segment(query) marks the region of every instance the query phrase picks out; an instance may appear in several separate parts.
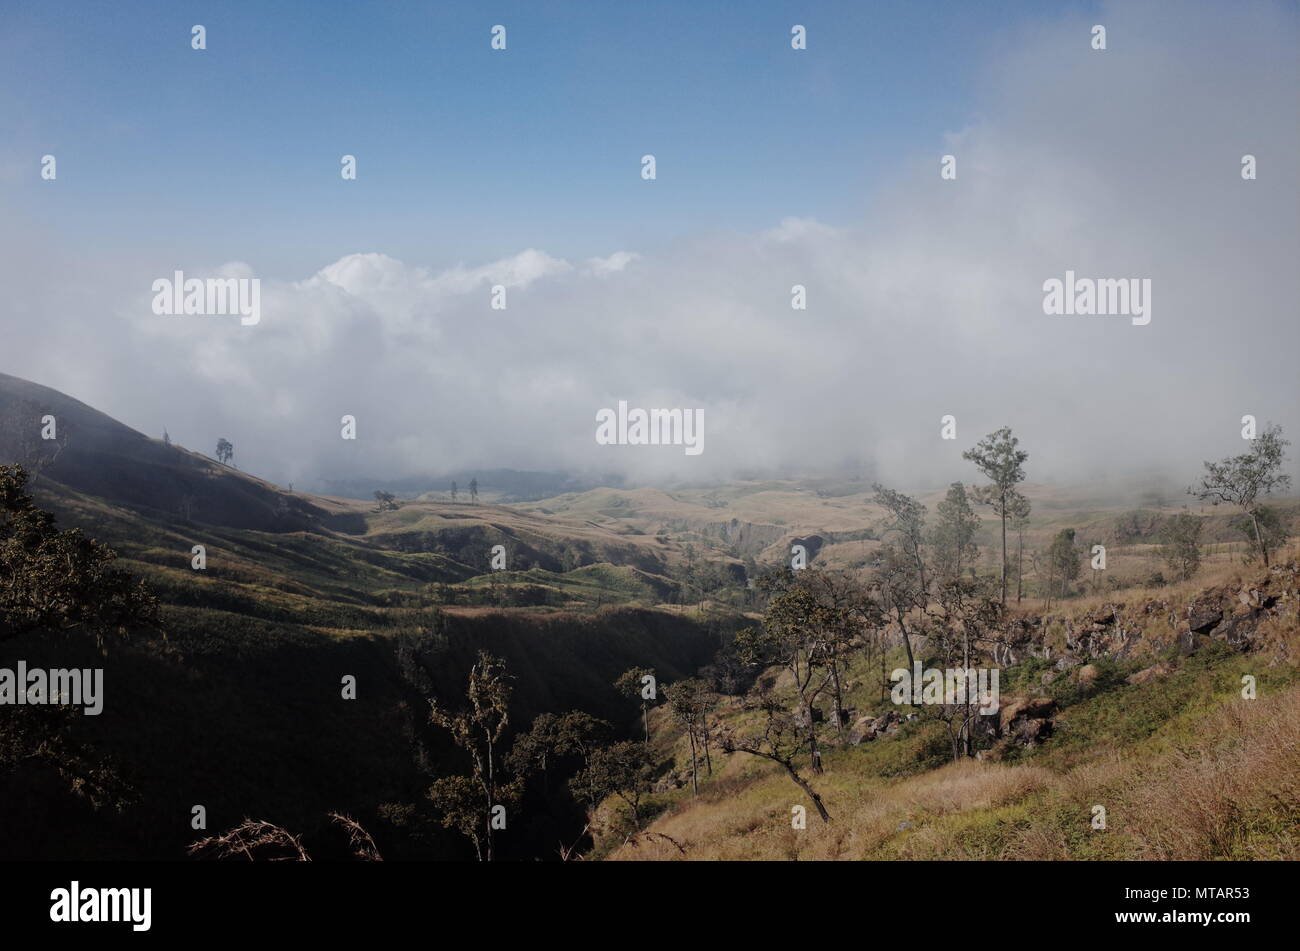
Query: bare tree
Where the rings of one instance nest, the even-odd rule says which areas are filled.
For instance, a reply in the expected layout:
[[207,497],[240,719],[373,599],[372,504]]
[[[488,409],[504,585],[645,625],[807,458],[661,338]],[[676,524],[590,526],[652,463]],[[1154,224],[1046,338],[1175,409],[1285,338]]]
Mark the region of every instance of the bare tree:
[[187,849],[188,854],[204,858],[221,859],[243,858],[249,861],[311,861],[298,836],[294,836],[283,828],[263,820],[246,819],[220,835],[205,838],[194,842]]
[[330,820],[347,832],[349,839],[349,844],[355,858],[365,861],[383,861],[376,844],[368,832],[350,816],[332,811],[329,815]]

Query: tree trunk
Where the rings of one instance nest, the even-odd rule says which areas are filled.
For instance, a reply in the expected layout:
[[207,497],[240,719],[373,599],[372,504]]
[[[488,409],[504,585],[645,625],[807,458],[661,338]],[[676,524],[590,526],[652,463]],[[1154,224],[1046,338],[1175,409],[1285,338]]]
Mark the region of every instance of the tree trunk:
[[[914,658],[909,636],[903,618],[903,612],[895,605],[894,609],[907,656],[909,670],[914,669]],[[883,664],[883,644],[882,646],[882,666]]]
[[495,797],[494,760],[494,745],[490,735],[487,740],[487,793],[488,811],[486,829],[486,860],[490,862],[493,858],[493,842],[492,815],[493,801]]
[[964,639],[963,652],[964,664],[963,675],[966,679],[965,704],[963,712],[962,736],[963,752],[967,758],[972,756],[972,747],[970,731],[971,716],[970,711],[971,702],[970,691],[970,681],[965,672],[970,670],[970,633],[968,627],[963,623],[963,635]]
[[1004,607],[1006,603],[1006,579],[1007,557],[1006,530],[1006,498],[1004,494],[1002,498],[1001,529],[1001,602]]
[[1270,567],[1268,551],[1263,539],[1260,529],[1257,517],[1256,510],[1252,508],[1250,512],[1258,546],[1262,555],[1263,561],[1266,568]]
[[1019,530],[1018,537],[1018,558],[1017,581],[1017,604],[1020,604],[1022,596],[1023,570],[1023,527]]
[[881,700],[882,702],[889,697],[890,689],[886,670],[887,664],[883,632],[882,630],[879,634],[880,685],[881,683]]
[[690,741],[692,774],[692,780],[693,794],[698,796],[698,777],[697,758],[695,736],[693,728],[688,726],[688,736]]
[[835,718],[838,733],[842,740],[844,736],[844,720],[841,685],[838,670],[838,662],[833,661],[831,665]]
[[810,702],[804,702],[804,714],[807,719],[807,723],[809,734],[809,748],[811,760],[811,769],[814,774],[821,774],[822,770],[816,736],[816,727],[813,717],[812,706]]
[[648,713],[648,705],[642,702],[644,733],[644,741],[648,746],[649,742]]
[[702,724],[701,737],[701,742],[703,746],[705,757],[707,773],[711,778],[712,774],[711,757],[709,743],[709,729],[707,721],[707,714],[703,714],[701,720]]
[[797,772],[786,762],[785,766],[792,779],[805,793],[813,802],[823,822],[828,823],[832,820],[824,805],[821,798]]

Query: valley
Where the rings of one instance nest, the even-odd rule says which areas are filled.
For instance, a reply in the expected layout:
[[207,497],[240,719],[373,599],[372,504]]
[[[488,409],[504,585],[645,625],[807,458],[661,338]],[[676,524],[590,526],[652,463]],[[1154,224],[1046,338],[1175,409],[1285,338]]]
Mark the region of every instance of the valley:
[[[347,857],[336,831],[324,818],[336,811],[355,817],[389,858],[472,858],[466,842],[440,821],[426,794],[464,755],[428,718],[429,701],[456,705],[482,651],[508,671],[509,727],[515,747],[545,718],[578,710],[607,724],[609,742],[635,744],[642,731],[652,754],[633,818],[617,783],[585,804],[575,785],[593,766],[560,751],[555,780],[529,778],[514,806],[524,827],[501,837],[499,858],[1092,858],[1152,855],[1163,849],[1145,835],[1100,850],[1078,841],[1066,814],[1128,782],[1125,764],[1150,758],[1173,778],[1210,768],[1169,752],[1191,742],[1216,751],[1228,736],[1248,746],[1222,762],[1254,753],[1253,739],[1214,732],[1216,722],[1289,728],[1300,705],[1296,676],[1295,551],[1283,551],[1272,575],[1242,564],[1249,543],[1231,512],[1198,507],[1200,562],[1196,578],[1176,580],[1166,562],[1163,528],[1185,509],[1166,487],[1122,487],[1110,492],[1025,484],[1033,516],[1009,535],[1009,604],[990,656],[1000,658],[1004,711],[1008,697],[1052,698],[1051,728],[1027,745],[1012,743],[993,709],[978,757],[951,761],[945,727],[927,705],[890,701],[883,677],[893,666],[909,669],[898,627],[910,618],[858,626],[837,663],[846,723],[829,722],[811,779],[836,821],[784,829],[799,792],[768,759],[723,752],[723,744],[758,724],[761,697],[795,698],[789,673],[736,652],[746,632],[770,625],[773,603],[797,578],[856,585],[863,598],[898,544],[898,532],[875,487],[857,478],[735,481],[719,485],[594,488],[509,504],[427,492],[386,502],[290,491],[202,455],[138,433],[59,392],[0,376],[0,413],[8,420],[54,414],[66,440],[48,466],[13,425],[0,430],[0,453],[36,474],[29,488],[37,505],[116,552],[115,566],[144,581],[159,601],[156,622],[106,646],[104,653],[73,636],[26,633],[0,643],[5,665],[104,667],[103,711],[74,725],[65,758],[13,764],[6,775],[9,808],[33,821],[6,825],[2,845],[11,855],[84,856],[96,850],[144,858],[180,858],[201,832],[186,817],[202,805],[211,832],[263,818],[300,834],[320,857]],[[659,693],[640,713],[614,686],[625,671],[645,670],[668,689],[707,683],[712,726],[697,737]],[[1265,621],[1189,635],[1184,619],[1207,600],[1273,589]],[[998,521],[976,508],[968,542],[970,584],[997,579]],[[1079,571],[1064,585],[1052,579],[1053,546],[1067,529],[1079,554]],[[917,639],[918,664],[952,667],[940,627]],[[1229,701],[1247,672],[1259,680],[1259,707]],[[943,511],[946,489],[921,488],[914,497],[929,512]],[[1300,505],[1286,497],[1272,503],[1280,521],[1294,526]],[[1101,544],[1108,554],[1104,572],[1090,570],[1084,553]],[[1157,801],[1119,799],[1152,823]],[[809,566],[788,572],[792,549],[803,546]],[[1221,854],[1255,854],[1253,834]],[[194,570],[192,547],[202,545],[203,570]],[[1261,803],[1266,827],[1282,820]]]

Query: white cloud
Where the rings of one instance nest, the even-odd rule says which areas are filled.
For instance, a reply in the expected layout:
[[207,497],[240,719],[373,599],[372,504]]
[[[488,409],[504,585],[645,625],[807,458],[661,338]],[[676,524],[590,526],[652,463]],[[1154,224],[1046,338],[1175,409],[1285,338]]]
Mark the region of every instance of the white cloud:
[[[846,228],[794,216],[758,233],[688,238],[655,253],[619,251],[575,265],[533,248],[494,263],[434,271],[377,253],[349,254],[302,281],[263,280],[262,324],[155,318],[138,290],[174,262],[135,263],[129,275],[81,280],[88,292],[54,288],[18,291],[35,317],[18,328],[30,358],[0,360],[0,368],[58,386],[139,426],[197,442],[234,439],[245,467],[278,479],[429,473],[467,466],[565,467],[623,471],[633,478],[728,474],[764,466],[810,469],[860,459],[904,485],[973,477],[959,450],[1003,423],[1017,428],[1031,452],[1030,476],[1070,480],[1158,465],[1187,480],[1199,458],[1233,450],[1236,420],[1248,411],[1300,433],[1295,372],[1298,228],[1294,210],[1296,52],[1291,14],[1261,5],[1247,15],[1206,5],[1193,16],[1122,3],[1105,11],[1111,50],[1091,53],[1078,17],[1034,30],[1016,54],[990,66],[978,114],[958,132],[917,145],[863,222]],[[1152,325],[1043,316],[1041,283],[1070,269],[1088,275],[1153,279]],[[693,459],[674,449],[596,446],[595,412],[620,398],[636,405],[706,409],[706,452]],[[9,287],[32,281],[18,252],[4,257]],[[1247,150],[1260,156],[1261,180],[1241,182],[1237,163]],[[354,445],[337,438],[342,413],[358,417],[360,438]],[[958,181],[940,181],[938,159],[946,151],[958,155]],[[507,311],[489,309],[489,287],[500,282],[510,290]],[[958,444],[938,440],[939,419],[957,415]],[[790,286],[808,288],[808,311],[790,310]],[[75,337],[51,315],[69,315],[84,322]],[[120,302],[104,321],[104,300]]]

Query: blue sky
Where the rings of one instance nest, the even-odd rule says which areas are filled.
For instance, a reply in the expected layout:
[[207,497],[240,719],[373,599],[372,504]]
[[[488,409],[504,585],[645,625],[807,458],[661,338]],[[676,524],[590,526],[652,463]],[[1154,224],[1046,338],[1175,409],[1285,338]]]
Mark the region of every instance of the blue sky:
[[[167,249],[188,260],[247,260],[262,274],[297,279],[350,252],[375,251],[431,267],[491,260],[534,246],[567,259],[654,248],[685,234],[766,228],[791,215],[841,225],[865,216],[875,185],[919,149],[942,152],[942,136],[970,122],[982,69],[1038,19],[1087,12],[1092,6],[1021,2],[745,3],[743,15],[735,3],[198,3],[8,3],[0,30],[0,75],[5,201],[11,212],[39,221],[73,248]],[[40,154],[59,158],[59,187],[51,190],[36,174]],[[808,27],[809,50],[791,51],[788,32],[795,22]],[[645,152],[658,157],[658,181],[642,182],[638,161]],[[358,156],[359,180],[343,182],[338,159],[348,153]],[[489,49],[489,28],[499,22],[509,30],[506,52]],[[207,51],[190,50],[190,27],[199,22],[208,28]]]
[[[143,431],[201,448],[230,437],[247,469],[283,483],[504,466],[620,474],[645,481],[846,467],[915,486],[971,477],[958,451],[998,426],[1011,425],[1033,451],[1032,479],[1076,480],[1158,470],[1184,485],[1205,457],[1238,449],[1244,413],[1300,433],[1294,354],[1300,344],[1296,156],[1300,151],[1300,7],[1295,0],[1116,0],[1099,6],[1041,2],[780,4],[72,3],[3,2],[0,19],[0,369],[65,391]],[[622,400],[633,406],[704,408],[708,448],[704,454],[615,452],[593,441],[595,413]],[[152,282],[179,269],[190,275],[251,274],[262,279],[262,321],[177,320],[152,313]],[[1042,287],[1072,271],[1087,277],[1152,281],[1151,322],[1047,316]],[[365,421],[358,444],[337,438],[343,413]],[[791,24],[808,27],[809,50],[790,50]],[[943,415],[958,415],[958,441],[937,437]],[[341,155],[358,156],[359,180],[339,178]],[[57,182],[38,177],[43,154],[58,156]],[[939,157],[958,155],[959,178],[940,178]],[[490,309],[489,289],[508,286],[509,310]],[[658,180],[641,181],[642,154],[658,157]],[[494,23],[508,27],[507,51],[489,49]],[[190,50],[190,27],[207,26],[207,51]],[[791,309],[792,285],[807,286],[808,310]],[[1094,23],[1108,27],[1107,49],[1090,48]],[[1258,179],[1242,179],[1244,154],[1258,156]]]

